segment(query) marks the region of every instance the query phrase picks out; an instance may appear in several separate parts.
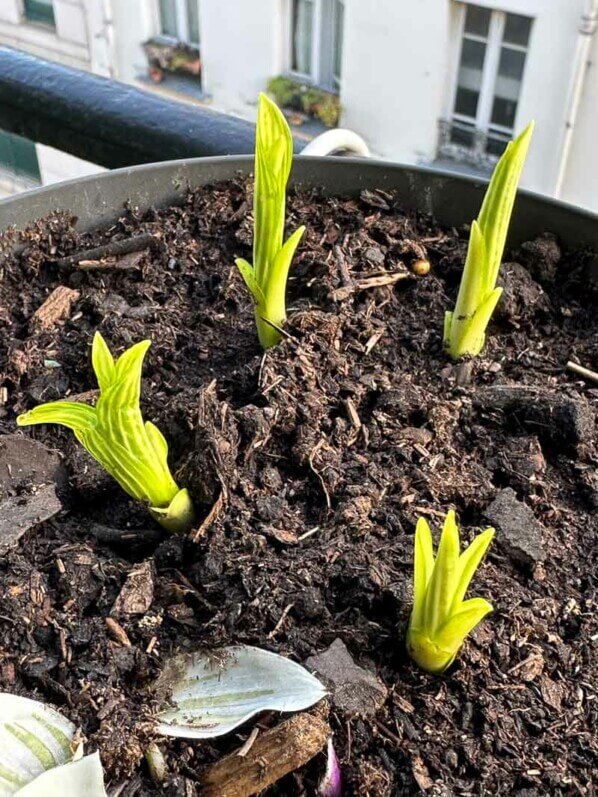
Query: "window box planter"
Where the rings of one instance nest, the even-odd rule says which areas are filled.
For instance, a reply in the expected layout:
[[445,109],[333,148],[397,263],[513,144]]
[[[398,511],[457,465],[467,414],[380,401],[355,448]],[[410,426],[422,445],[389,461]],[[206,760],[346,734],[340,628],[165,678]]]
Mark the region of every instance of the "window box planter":
[[166,74],[170,73],[201,78],[201,61],[199,48],[165,36],[159,36],[145,42],[143,46],[148,62],[148,74],[153,83],[159,83],[163,81]]
[[286,76],[278,76],[269,81],[267,89],[279,106],[285,109],[304,113],[319,120],[327,127],[332,128],[337,126],[339,121],[342,110],[338,94],[317,87]]
[[[537,794],[559,793],[562,783],[591,783],[593,760],[582,740],[590,735],[591,711],[578,710],[574,735],[553,731],[568,706],[583,706],[578,684],[592,682],[589,534],[598,496],[592,386],[564,371],[571,354],[595,369],[596,312],[589,271],[598,240],[596,215],[522,192],[513,217],[509,247],[518,264],[505,268],[505,307],[465,386],[441,350],[443,312],[456,291],[467,235],[457,230],[477,216],[484,186],[466,177],[357,159],[297,158],[292,175],[300,190],[289,197],[289,225],[308,224],[290,282],[289,331],[293,337],[265,355],[256,342],[252,309],[232,259],[251,250],[248,224],[250,157],[221,157],[138,166],[64,183],[0,202],[1,228],[30,229],[19,239],[11,231],[4,242],[0,294],[0,434],[14,436],[14,414],[37,403],[92,389],[88,342],[97,327],[118,351],[145,336],[153,340],[144,372],[144,414],[168,436],[177,477],[192,490],[200,515],[195,539],[165,538],[64,434],[41,426],[30,435],[53,450],[13,465],[0,438],[0,497],[25,505],[33,484],[55,482],[65,509],[40,525],[41,506],[20,543],[1,543],[0,648],[18,653],[0,671],[0,687],[75,706],[89,750],[100,749],[109,783],[132,781],[147,795],[192,793],[209,766],[248,739],[253,723],[231,737],[202,744],[160,740],[167,768],[159,785],[150,781],[143,759],[154,695],[147,687],[170,652],[245,642],[289,655],[333,673],[341,662],[340,688],[333,692],[334,738],[347,794],[414,795],[427,791],[515,794],[525,782]],[[418,672],[405,655],[403,630],[410,608],[413,525],[422,513],[436,526],[449,505],[456,506],[466,529],[497,525],[496,545],[476,579],[475,593],[492,598],[497,610],[474,634],[454,667],[436,678]],[[326,761],[322,755],[264,792],[270,797],[313,793]],[[101,265],[72,266],[89,249],[144,235],[142,255],[121,248]],[[35,312],[57,286],[67,287],[70,306],[50,323]],[[423,247],[432,267],[423,277],[410,268]],[[254,761],[263,784],[269,761]]]

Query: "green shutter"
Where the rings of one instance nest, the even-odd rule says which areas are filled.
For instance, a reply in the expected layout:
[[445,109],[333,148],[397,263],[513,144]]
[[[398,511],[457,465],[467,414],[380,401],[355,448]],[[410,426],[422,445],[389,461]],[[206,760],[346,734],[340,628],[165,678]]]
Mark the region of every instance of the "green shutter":
[[23,137],[0,130],[0,168],[18,175],[27,177],[41,183],[39,166],[35,144],[31,141]]

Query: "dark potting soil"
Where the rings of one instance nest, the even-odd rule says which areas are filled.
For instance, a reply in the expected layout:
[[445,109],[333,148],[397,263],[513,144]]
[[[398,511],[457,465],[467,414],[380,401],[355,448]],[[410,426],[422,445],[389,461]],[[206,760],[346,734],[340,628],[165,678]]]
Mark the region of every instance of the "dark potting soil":
[[[241,643],[260,646],[302,661],[342,639],[357,664],[376,673],[388,691],[383,704],[355,715],[331,701],[328,717],[349,795],[591,795],[596,748],[594,555],[596,551],[598,489],[595,423],[598,387],[564,370],[567,360],[598,368],[598,316],[586,273],[588,254],[564,252],[549,234],[523,245],[501,269],[505,290],[482,356],[466,367],[452,365],[442,351],[443,314],[453,305],[467,245],[467,230],[444,230],[428,217],[405,213],[386,192],[365,192],[359,200],[325,199],[315,193],[295,193],[289,199],[289,229],[308,226],[289,280],[289,338],[264,356],[257,342],[251,304],[232,259],[251,256],[250,187],[242,180],[191,191],[185,205],[141,214],[128,207],[117,224],[103,232],[77,234],[68,215],[56,215],[24,233],[21,253],[6,254],[0,267],[0,433],[14,435],[16,414],[44,401],[80,395],[96,388],[89,357],[92,334],[98,328],[116,353],[144,337],[153,340],[144,367],[142,408],[170,442],[172,467],[196,500],[201,524],[195,540],[166,537],[76,443],[71,433],[58,427],[38,427],[25,433],[61,454],[69,482],[59,488],[63,510],[27,531],[0,556],[0,689],[50,701],[81,727],[88,752],[99,748],[110,786],[123,795],[194,795],[206,766],[242,746],[255,722],[216,742],[158,739],[170,772],[163,786],[153,786],[142,757],[152,734],[153,683],[171,653]],[[437,530],[450,507],[457,509],[465,542],[492,521],[498,535],[469,592],[490,599],[496,609],[472,634],[456,663],[442,676],[420,672],[404,653],[405,626],[411,606],[412,544],[416,519],[425,516]],[[142,255],[120,255],[96,271],[56,262],[65,257],[145,232],[154,240]],[[267,795],[311,795],[326,763],[323,753],[267,790]],[[33,315],[61,284],[74,290],[60,318]],[[129,575],[143,570],[142,608],[115,602]],[[272,714],[259,719],[262,729],[281,721]],[[421,276],[417,261],[428,258],[432,269]],[[26,497],[30,486],[25,481],[14,488]]]

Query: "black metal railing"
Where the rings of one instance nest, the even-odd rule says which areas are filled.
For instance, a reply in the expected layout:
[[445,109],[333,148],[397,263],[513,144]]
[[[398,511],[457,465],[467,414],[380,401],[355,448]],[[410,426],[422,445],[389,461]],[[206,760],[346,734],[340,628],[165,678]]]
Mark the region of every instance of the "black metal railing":
[[134,87],[29,55],[21,51],[2,46],[0,50],[0,128],[61,150],[97,164],[110,168],[181,158],[252,153],[254,145],[254,125],[238,118],[217,112],[203,106],[169,100]]

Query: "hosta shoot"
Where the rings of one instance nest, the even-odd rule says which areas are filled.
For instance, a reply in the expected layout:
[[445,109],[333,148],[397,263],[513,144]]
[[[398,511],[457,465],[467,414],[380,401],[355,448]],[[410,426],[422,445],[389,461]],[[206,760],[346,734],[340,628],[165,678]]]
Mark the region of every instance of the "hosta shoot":
[[255,156],[255,178],[253,204],[254,218],[253,265],[240,258],[236,259],[236,264],[253,298],[255,310],[255,318],[260,342],[265,349],[272,347],[281,340],[280,330],[286,319],[286,285],[290,267],[297,247],[305,228],[300,226],[284,243],[286,188],[292,164],[293,144],[291,132],[282,112],[265,94],[261,94],[259,100]]
[[456,359],[466,356],[477,356],[484,348],[486,329],[502,293],[502,289],[496,285],[519,180],[528,150],[534,126],[532,121],[518,137],[508,144],[495,169],[486,193],[478,219],[472,223],[466,261],[454,310],[446,312],[444,328],[444,345],[451,358]]
[[135,344],[115,360],[100,333],[96,331],[92,347],[92,364],[99,385],[100,393],[95,408],[79,402],[61,401],[43,404],[16,418],[19,426],[54,423],[71,429],[80,443],[119,484],[133,498],[147,503],[151,513],[160,524],[169,531],[179,533],[188,531],[193,521],[193,508],[188,491],[178,487],[171,474],[167,462],[168,446],[161,432],[149,421],[144,422],[140,408],[141,374],[144,357],[151,343],[148,339]]
[[482,533],[461,553],[459,535],[454,512],[450,511],[446,518],[436,557],[434,557],[432,535],[427,521],[420,517],[416,529],[414,555],[414,588],[413,607],[407,637],[407,647],[409,654],[422,669],[432,673],[440,673],[451,665],[468,635],[492,609],[491,603],[482,598],[464,599],[471,580],[494,536],[494,529],[489,528]]

